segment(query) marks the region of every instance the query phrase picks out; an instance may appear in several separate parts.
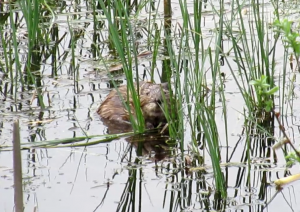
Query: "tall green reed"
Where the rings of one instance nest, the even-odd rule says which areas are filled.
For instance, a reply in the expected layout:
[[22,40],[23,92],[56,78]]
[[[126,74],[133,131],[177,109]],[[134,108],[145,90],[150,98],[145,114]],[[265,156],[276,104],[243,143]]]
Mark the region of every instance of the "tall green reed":
[[[109,34],[110,39],[114,46],[117,54],[120,58],[126,78],[128,91],[127,99],[124,99],[123,102],[126,108],[130,115],[130,120],[133,126],[134,131],[138,132],[142,132],[145,128],[145,124],[143,114],[141,110],[139,96],[139,89],[135,89],[139,87],[139,77],[137,55],[137,49],[133,46],[134,44],[135,38],[131,23],[132,23],[132,19],[130,16],[130,12],[126,6],[122,1],[109,1],[105,2],[101,0],[98,0],[99,3],[106,17],[108,22]],[[125,102],[130,103],[129,98],[132,97],[132,102],[134,106],[135,110],[135,116],[131,112],[131,107]],[[134,80],[136,78],[136,84],[135,86]],[[135,74],[134,76],[133,69],[135,69]]]
[[[261,135],[260,139],[261,143],[274,142],[267,138],[274,137],[274,112],[276,104],[274,96],[277,90],[285,87],[285,79],[277,81],[276,64],[275,58],[276,58],[278,38],[277,34],[269,27],[268,22],[273,22],[266,12],[274,10],[274,14],[278,15],[278,11],[274,8],[259,3],[259,1],[252,1],[247,7],[238,1],[232,1],[231,6],[231,13],[223,16],[224,24],[224,28],[232,46],[228,53],[232,57],[225,56],[224,58],[237,87],[240,91],[241,97],[244,101],[245,107],[239,112],[244,115],[245,119],[244,127],[246,140],[245,150],[246,160],[248,163],[248,179],[250,183],[251,169],[250,162],[253,152],[253,148],[259,144],[258,140],[253,138],[252,135]],[[284,101],[280,101],[279,105],[282,110],[284,106]],[[285,59],[283,63],[284,68],[287,64]],[[281,100],[285,96],[280,96]],[[263,145],[261,148],[265,148]],[[248,186],[251,186],[249,182]]]
[[[221,52],[220,46],[222,33],[217,34],[216,44],[213,55],[211,49],[204,45],[204,40],[201,27],[202,17],[201,13],[202,9],[202,3],[198,1],[194,2],[194,18],[189,15],[187,1],[183,0],[179,2],[183,19],[181,36],[179,37],[178,53],[175,49],[174,38],[169,34],[166,35],[167,46],[172,72],[172,79],[174,83],[174,92],[176,100],[179,101],[178,115],[178,119],[181,124],[177,126],[177,130],[170,131],[170,136],[179,137],[181,150],[184,150],[186,145],[184,132],[189,129],[191,133],[191,145],[195,156],[202,162],[201,154],[198,147],[198,134],[204,134],[205,145],[208,149],[214,168],[216,186],[216,190],[221,193],[223,197],[226,197],[226,190],[224,180],[220,166],[219,137],[218,128],[216,122],[215,111],[216,107],[215,96],[223,90],[220,81],[220,70],[219,59]],[[212,89],[209,95],[207,90],[208,81],[208,77],[212,82]],[[211,67],[208,75],[207,70],[208,65]],[[184,126],[184,122],[188,123],[188,127]],[[225,101],[224,94],[222,100]]]
[[[16,26],[13,19],[13,14],[11,10],[10,15],[10,19],[11,27],[13,32],[12,37],[12,45],[14,52],[13,50],[15,56],[14,60],[15,60],[15,69],[16,71],[14,75],[13,71],[14,73],[14,68],[13,70],[12,66],[7,66],[9,67],[11,83],[11,94],[14,94],[14,97],[15,101],[18,97],[17,98],[18,88],[18,79],[20,79],[22,86],[23,84],[23,75],[21,69],[21,64],[19,59],[18,50],[18,45],[16,33]],[[11,54],[10,55],[9,53],[9,63],[14,64],[10,62],[14,61]],[[11,46],[9,45],[8,45],[9,47]],[[14,93],[13,91],[14,89]]]
[[29,88],[33,85],[37,93],[38,103],[41,108],[45,108],[43,100],[42,90],[40,86],[41,86],[41,81],[40,83],[41,78],[39,70],[41,59],[40,51],[41,39],[42,39],[40,23],[41,15],[40,17],[41,11],[40,9],[41,7],[40,1],[36,0],[23,0],[18,2],[21,10],[27,27],[28,37],[27,64],[26,62],[24,73],[26,73],[25,77],[28,88]]
[[[283,59],[284,59],[283,65],[282,76],[283,76],[282,83],[279,84],[281,87],[280,91],[282,95],[280,97],[280,105],[284,105],[286,101],[289,102],[290,107],[287,106],[285,112],[282,107],[281,113],[285,115],[288,111],[289,108],[292,113],[293,98],[294,88],[294,83],[296,80],[296,75],[297,74],[293,73],[290,78],[290,84],[286,90],[285,85],[287,80],[288,80],[287,76],[288,63],[290,64],[289,67],[293,72],[295,70],[300,71],[300,44],[299,39],[300,35],[299,34],[293,25],[293,22],[286,19],[280,20],[278,15],[276,19],[273,23],[273,26],[276,33],[276,37],[278,38],[282,35],[281,39],[285,50]],[[293,67],[293,59],[295,56],[296,68]],[[292,50],[292,52],[289,51]]]
[[[230,38],[232,45],[234,61],[237,66],[237,70],[233,69],[231,64],[232,62],[225,57],[226,62],[246,104],[249,113],[250,113],[256,110],[263,110],[258,103],[262,101],[261,99],[256,99],[262,96],[258,95],[259,91],[256,87],[252,87],[251,81],[261,79],[262,76],[266,76],[267,82],[272,89],[275,85],[274,81],[275,75],[275,59],[277,39],[271,40],[270,38],[273,34],[266,25],[267,21],[266,16],[264,12],[267,10],[264,5],[260,5],[255,1],[251,2],[249,10],[250,15],[247,18],[242,12],[243,6],[237,0],[232,2],[231,10],[236,12],[231,13],[231,15],[225,19],[224,26]],[[270,95],[268,100],[272,101],[272,108],[274,108],[274,95]],[[238,27],[238,33],[232,30]],[[236,25],[236,20],[240,21]],[[248,19],[254,20],[249,22]]]
[[[181,91],[182,88],[180,80],[180,56],[177,57],[174,49],[174,45],[172,31],[172,19],[171,1],[164,1],[164,7],[163,38],[164,36],[163,43],[165,59],[162,62],[162,75],[161,77],[163,82],[167,82],[169,87],[175,89],[170,89],[170,95],[169,99],[170,103],[169,104],[165,104],[163,109],[168,123],[168,129],[171,139],[182,141],[179,143],[183,144],[185,127],[184,129],[184,113],[183,106],[184,102],[183,97]],[[184,145],[179,145],[182,152],[184,151]]]

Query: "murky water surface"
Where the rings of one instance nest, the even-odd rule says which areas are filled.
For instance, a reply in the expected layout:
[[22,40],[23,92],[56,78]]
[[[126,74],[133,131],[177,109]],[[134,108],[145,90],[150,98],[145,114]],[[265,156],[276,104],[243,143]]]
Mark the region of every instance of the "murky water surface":
[[[149,138],[142,156],[136,154],[136,147],[123,138],[109,142],[87,147],[65,148],[39,148],[22,151],[25,210],[27,212],[39,211],[43,212],[86,211],[200,211],[217,211],[219,203],[215,201],[213,173],[209,156],[204,157],[206,167],[194,167],[188,172],[184,167],[188,166],[185,159],[190,157],[187,150],[184,157],[178,149],[173,147],[167,151],[152,144]],[[112,85],[107,77],[103,60],[107,60],[106,65],[120,66],[117,59],[111,58],[107,42],[107,27],[104,19],[96,24],[104,24],[101,33],[93,31],[93,21],[90,8],[83,2],[76,4],[72,1],[65,1],[61,11],[56,11],[57,17],[52,27],[57,27],[57,39],[62,39],[59,45],[56,68],[58,77],[52,77],[54,67],[53,58],[44,56],[45,60],[41,63],[42,82],[45,92],[44,98],[46,109],[41,111],[33,97],[34,92],[17,92],[18,101],[14,101],[9,97],[1,97],[0,110],[0,145],[11,145],[13,120],[20,119],[22,143],[85,136],[84,131],[90,135],[106,134],[107,130],[95,111],[110,90]],[[296,182],[286,188],[275,196],[276,190],[272,183],[276,179],[284,176],[285,162],[282,154],[277,155],[278,161],[274,160],[274,153],[271,149],[272,143],[261,144],[259,137],[252,148],[251,173],[247,172],[248,168],[245,162],[245,137],[242,136],[244,120],[242,114],[244,102],[226,66],[221,69],[227,75],[225,80],[228,109],[228,121],[229,149],[226,148],[225,129],[220,127],[222,150],[224,157],[228,149],[232,164],[223,164],[222,169],[228,185],[227,211],[263,211],[266,206],[269,211],[299,211],[300,184]],[[13,175],[11,151],[0,151],[0,211],[13,211]],[[296,146],[299,144],[299,108],[293,107],[293,114],[286,118],[285,125]],[[74,51],[79,74],[78,86],[74,86],[74,76],[70,71],[71,56],[69,43],[70,39],[70,29],[80,34]],[[213,11],[207,3],[207,16],[202,30],[208,41],[207,46],[211,41],[211,30],[215,29]],[[147,80],[151,60],[151,54],[149,58],[140,57],[139,68],[141,79]],[[173,22],[181,23],[179,2],[173,2]],[[91,50],[93,35],[97,35],[97,46],[101,52],[101,57],[95,55]],[[26,28],[20,27],[17,33],[26,50]],[[222,105],[220,101],[217,110],[217,121],[222,127]],[[147,39],[141,26],[140,49],[146,50],[142,43]],[[143,12],[137,21],[143,22],[149,16]],[[121,84],[127,84],[121,73],[115,77],[121,80]],[[190,132],[187,128],[185,136],[187,144],[190,139]],[[294,166],[289,172],[296,174],[300,166]],[[299,95],[299,76],[294,84]],[[226,3],[226,12],[230,13],[230,1]],[[299,100],[295,98],[294,105],[299,105]],[[224,43],[224,48],[230,48],[230,44]],[[158,9],[161,19],[163,9]],[[9,80],[3,78],[2,86]],[[189,7],[192,16],[194,11]],[[3,30],[9,32],[9,27]]]

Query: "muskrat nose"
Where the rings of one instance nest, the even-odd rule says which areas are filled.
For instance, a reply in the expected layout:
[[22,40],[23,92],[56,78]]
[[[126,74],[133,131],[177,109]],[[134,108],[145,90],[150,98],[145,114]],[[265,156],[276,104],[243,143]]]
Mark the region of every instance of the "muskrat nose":
[[159,105],[163,104],[162,103],[161,99],[159,99],[155,102]]

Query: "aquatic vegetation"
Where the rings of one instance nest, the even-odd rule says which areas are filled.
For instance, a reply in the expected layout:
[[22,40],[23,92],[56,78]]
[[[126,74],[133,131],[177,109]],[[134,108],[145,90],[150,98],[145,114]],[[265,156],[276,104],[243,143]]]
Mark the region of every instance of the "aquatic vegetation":
[[289,21],[288,19],[278,20],[278,19],[274,21],[273,25],[276,31],[277,31],[281,34],[283,34],[283,40],[285,47],[286,48],[290,48],[292,49],[295,56],[298,69],[296,70],[300,71],[299,58],[300,60],[300,43],[299,39],[300,35],[293,29],[293,21]]
[[273,101],[274,95],[279,89],[279,87],[277,86],[270,88],[270,84],[268,83],[267,78],[265,75],[262,75],[260,79],[253,80],[249,82],[249,84],[254,86],[255,88],[255,92],[257,100],[257,108],[260,110],[264,109],[266,112],[270,112],[274,107],[274,103]]
[[[262,3],[258,1],[191,1],[105,1],[101,0],[81,1],[47,1],[26,0],[4,4],[0,24],[0,31],[2,48],[0,56],[0,117],[1,157],[9,156],[0,165],[1,179],[10,186],[10,171],[11,129],[14,119],[20,119],[21,145],[23,161],[23,186],[28,195],[27,211],[42,210],[47,204],[64,203],[73,211],[131,211],[186,211],[198,210],[213,211],[266,209],[273,211],[274,199],[284,203],[286,199],[297,200],[289,192],[290,198],[281,198],[272,183],[284,176],[298,172],[296,167],[286,167],[286,159],[297,161],[297,152],[288,154],[299,145],[299,109],[294,105],[299,105],[298,72],[294,72],[293,63],[299,68],[299,33],[290,9],[299,7],[295,1],[271,1]],[[169,92],[159,94],[159,102],[170,98],[170,104],[165,101],[159,107],[168,123],[163,130],[146,131],[148,118],[143,110],[143,90],[137,89],[142,81],[149,81],[168,86]],[[120,111],[129,115],[128,121],[133,125],[133,133],[119,134],[116,126],[100,118],[95,111],[110,93],[115,88],[114,96],[123,95]],[[275,151],[271,148],[281,137],[284,141]],[[297,202],[281,204],[296,209]],[[47,188],[47,199],[40,190]],[[91,196],[100,201],[93,204]],[[49,192],[55,198],[48,198]],[[295,181],[292,186],[299,186]]]
[[298,155],[294,152],[290,152],[286,155],[285,159],[286,157],[287,162],[287,166],[290,167],[293,165],[296,165],[294,164],[298,162],[299,163],[300,163],[300,159]]

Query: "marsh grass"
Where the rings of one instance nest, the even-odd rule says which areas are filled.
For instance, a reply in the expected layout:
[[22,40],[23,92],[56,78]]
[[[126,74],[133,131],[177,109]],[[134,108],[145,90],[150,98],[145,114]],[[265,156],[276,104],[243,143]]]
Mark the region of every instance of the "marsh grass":
[[[16,28],[14,23],[13,18],[12,12],[11,11],[10,20],[13,33],[12,38],[13,48],[15,55],[15,59],[14,57],[15,63],[15,74],[12,67],[13,66],[7,66],[9,67],[10,83],[11,83],[10,90],[11,90],[10,94],[13,95],[15,100],[17,99],[18,87],[16,86],[18,83],[18,79],[20,76],[21,82],[22,85],[23,79],[21,70],[21,66],[17,52],[18,52],[18,47],[16,35]],[[9,64],[12,60],[13,62],[12,56],[10,53],[8,57],[9,58],[5,57],[6,60],[9,59],[9,61],[5,63]],[[3,37],[3,31],[2,33],[2,39]],[[6,50],[5,51],[6,53]]]
[[[132,124],[134,131],[139,132],[143,132],[145,128],[145,124],[143,115],[141,110],[139,96],[139,89],[135,89],[139,87],[139,76],[137,60],[137,50],[133,46],[135,39],[131,23],[132,19],[130,19],[125,6],[121,1],[110,2],[111,6],[106,6],[103,1],[99,1],[101,7],[108,21],[109,35],[111,41],[114,45],[117,54],[120,58],[126,78],[128,91],[127,99],[122,99],[124,105],[130,116],[130,120]],[[133,104],[136,110],[134,116],[131,112],[130,106],[125,102],[129,102],[130,97],[132,98]],[[136,72],[134,76],[133,70]]]
[[[275,77],[277,76],[275,72],[275,57],[278,38],[276,35],[274,40],[269,38],[274,36],[273,32],[265,25],[269,21],[264,13],[265,9],[264,6],[259,6],[254,2],[250,3],[249,11],[250,15],[246,17],[242,12],[243,7],[238,1],[234,1],[231,8],[233,11],[237,11],[237,13],[231,13],[231,15],[228,19],[233,21],[226,21],[224,24],[225,28],[231,39],[234,56],[234,60],[237,65],[237,70],[234,70],[231,65],[231,61],[225,58],[228,65],[237,85],[238,86],[249,112],[258,110],[262,111],[266,108],[260,103],[269,101],[269,105],[267,111],[270,111],[274,106],[274,92],[266,97],[266,99],[260,95],[260,87],[252,87],[253,83],[253,80],[257,80],[266,77],[265,83],[272,89],[275,88]],[[237,34],[233,32],[234,24],[233,20],[239,19],[238,29],[240,33]],[[253,22],[245,20],[249,19],[254,20]]]
[[[173,88],[170,93],[171,99],[171,105],[162,105],[169,124],[169,134],[173,141],[177,141],[180,152],[181,162],[176,161],[167,168],[180,170],[172,175],[172,182],[179,184],[187,175],[183,170],[183,163],[186,152],[194,158],[188,166],[193,166],[200,169],[209,158],[212,164],[214,177],[215,201],[218,202],[227,197],[228,170],[220,167],[222,162],[230,163],[233,157],[228,154],[229,144],[227,96],[223,74],[222,60],[224,61],[244,102],[239,112],[244,118],[244,129],[242,134],[245,138],[241,163],[247,163],[247,167],[240,168],[238,180],[240,184],[243,173],[247,173],[248,185],[250,189],[251,158],[259,148],[265,153],[262,157],[269,158],[272,152],[265,147],[272,145],[275,140],[274,112],[278,109],[285,115],[292,110],[292,103],[285,102],[292,101],[294,87],[292,82],[286,91],[288,81],[286,78],[289,53],[291,49],[297,60],[297,68],[299,68],[299,45],[297,41],[299,34],[293,32],[291,22],[287,21],[277,21],[274,25],[276,29],[268,27],[268,22],[273,23],[273,19],[267,20],[264,12],[266,7],[257,1],[253,1],[248,5],[249,15],[244,16],[242,10],[245,5],[237,1],[231,1],[231,13],[226,13],[224,7],[224,1],[220,1],[218,5],[211,5],[215,20],[211,38],[206,38],[203,32],[204,14],[204,1],[194,1],[192,6],[185,0],[180,0],[179,4],[182,18],[182,22],[172,25],[169,8],[165,8],[168,14],[165,19],[159,19],[159,12],[154,9],[160,2],[155,3],[148,1],[136,3],[132,5],[122,1],[100,1],[93,1],[94,21],[94,31],[99,30],[100,37],[104,37],[105,33],[109,33],[108,40],[112,51],[122,64],[128,87],[128,98],[122,100],[130,115],[130,108],[127,103],[132,98],[136,114],[130,116],[135,133],[144,132],[145,126],[143,115],[140,106],[138,86],[141,75],[138,69],[138,48],[135,43],[136,37],[134,26],[140,11],[146,7],[151,8],[147,22],[143,28],[147,33],[147,48],[152,49],[151,65],[149,71],[151,80],[154,80],[155,70],[163,49],[164,53],[161,78]],[[38,92],[39,104],[43,108],[43,102],[38,72],[41,61],[37,53],[40,40],[44,41],[42,34],[39,27],[41,15],[40,5],[37,0],[19,1],[28,32],[28,54],[25,68],[23,73],[18,53],[17,23],[13,11],[10,11],[10,26],[12,30],[12,42],[4,42],[4,31],[1,25],[0,30],[4,51],[5,64],[8,68],[9,79],[15,90],[11,89],[17,100],[18,82],[23,86],[21,90],[30,89],[33,85]],[[95,139],[95,136],[88,136],[32,143],[21,145],[23,149],[33,148],[76,147],[92,145],[130,135],[132,133],[105,136],[96,141],[87,141],[87,139]],[[70,73],[72,74],[75,93],[79,92],[80,71],[76,56],[77,41],[82,36],[80,31],[75,31],[69,24],[71,57]],[[138,171],[134,169],[129,171],[128,181],[117,209],[126,210],[135,204]],[[276,57],[277,47],[281,34],[284,39],[285,49],[281,75],[276,73]],[[177,196],[173,191],[170,197],[169,202],[170,208],[179,208],[182,199],[180,191]],[[205,171],[198,171],[192,174],[196,179],[205,179]],[[99,21],[96,12],[98,2],[105,17]],[[221,157],[221,145],[224,141],[227,149],[225,157]],[[209,192],[203,196],[205,207],[209,208]],[[280,20],[278,7],[273,1],[275,18]],[[223,42],[226,38],[231,45],[227,53],[223,46]],[[102,55],[104,50],[93,48],[93,56]],[[97,21],[99,25],[107,23],[108,32],[98,28]],[[264,194],[267,184],[266,179],[260,186]],[[117,84],[112,74],[108,72],[113,84],[117,89]],[[203,180],[198,188],[209,190]],[[54,25],[50,25],[54,37],[58,34]],[[275,99],[277,86],[279,90],[279,98]],[[184,192],[191,192],[193,188],[191,184],[189,190],[184,188]],[[220,130],[225,131],[225,136],[220,137]],[[11,146],[1,148],[3,150],[11,150]],[[53,51],[59,51],[56,48],[60,41],[54,46]],[[95,48],[97,40],[94,36],[93,40]],[[188,9],[193,7],[193,16]],[[13,47],[13,53],[6,50]],[[51,76],[57,75],[56,69]],[[174,28],[179,29],[176,35]],[[14,69],[9,64],[15,64]],[[225,205],[219,204],[219,209]],[[135,160],[136,165],[141,161]],[[62,59],[66,59],[68,52]],[[165,198],[164,206],[168,200]],[[285,106],[290,104],[290,108]],[[186,151],[190,148],[191,152]],[[222,122],[218,123],[221,118]]]
[[[226,143],[228,146],[228,130],[226,100],[225,90],[222,81],[220,58],[225,61],[247,107],[245,118],[248,126],[253,127],[258,119],[268,123],[274,123],[274,116],[271,111],[274,111],[276,102],[274,98],[278,89],[286,88],[285,79],[275,84],[278,74],[275,70],[276,66],[276,49],[279,37],[266,24],[273,21],[265,18],[265,7],[255,2],[251,3],[249,8],[250,12],[249,18],[254,21],[248,21],[242,13],[243,6],[237,1],[232,2],[231,7],[232,13],[224,16],[224,2],[220,2],[218,9],[212,4],[214,13],[218,19],[216,23],[217,29],[215,35],[215,40],[211,40],[211,47],[205,47],[201,30],[201,2],[194,2],[194,20],[189,15],[186,1],[180,1],[180,6],[183,19],[181,35],[178,46],[178,53],[173,50],[173,35],[166,36],[168,53],[173,73],[175,99],[185,107],[179,109],[183,113],[178,113],[180,123],[187,122],[191,131],[191,141],[194,154],[200,155],[197,145],[197,134],[203,133],[205,142],[214,166],[216,189],[226,196],[226,187],[219,164],[220,160],[219,144],[219,138],[218,134],[220,125],[216,125],[216,101],[217,95],[221,101]],[[231,41],[232,46],[229,55],[233,49],[233,60],[237,66],[236,70],[232,66],[232,60],[225,56],[222,41],[225,36]],[[170,131],[170,136],[179,138],[182,151],[186,142],[178,133],[187,130],[183,124],[178,126],[183,128]],[[296,56],[297,48],[291,37],[297,33],[291,35],[290,30],[283,29],[289,42],[288,48],[292,45]],[[283,90],[279,94],[279,108],[284,111],[285,105],[283,101],[285,94]],[[257,133],[264,133],[269,127],[258,123],[260,127],[255,128]],[[208,96],[203,88],[208,86],[207,79],[211,79],[211,89]],[[268,136],[274,137],[274,130],[268,130]],[[251,146],[245,146],[249,159]],[[245,131],[248,137],[253,131],[249,129]],[[205,64],[209,64],[210,70],[206,73]],[[282,67],[287,67],[286,56]],[[279,12],[275,9],[275,15]],[[234,30],[238,25],[238,31]],[[274,129],[274,125],[269,126]],[[262,135],[262,139],[267,137]]]
[[[233,59],[237,65],[236,70],[231,67],[232,61],[225,57],[226,62],[237,85],[247,108],[244,113],[245,121],[245,128],[246,144],[245,148],[246,156],[245,158],[248,164],[248,178],[250,181],[250,158],[253,156],[255,149],[261,149],[265,153],[262,158],[270,158],[271,153],[266,146],[273,145],[277,139],[275,135],[276,129],[274,122],[275,117],[284,119],[279,114],[287,115],[293,110],[292,95],[294,88],[293,84],[295,74],[291,73],[290,83],[288,79],[289,53],[290,48],[293,52],[296,59],[296,67],[298,67],[299,60],[297,57],[299,44],[296,37],[299,37],[298,33],[293,32],[291,25],[287,20],[279,21],[278,3],[273,2],[273,7],[275,16],[270,17],[265,14],[265,7],[254,2],[249,5],[250,14],[246,17],[242,13],[242,7],[237,0],[232,3],[232,11],[237,11],[237,13],[231,13],[229,20],[239,20],[238,29],[239,33],[233,32],[234,21],[226,21],[224,26],[231,39],[234,56]],[[284,50],[283,59],[279,65],[275,58],[278,58],[277,51],[280,32],[283,36]],[[286,135],[280,131],[285,127],[279,123],[278,130],[281,137]],[[274,30],[268,25],[273,23]],[[277,162],[276,154],[273,159]],[[254,139],[258,135],[259,139]],[[275,96],[279,96],[276,100]]]
[[[233,59],[237,66],[235,70],[231,67],[232,62],[229,58],[225,57],[226,62],[244,101],[246,107],[244,112],[246,133],[245,131],[247,145],[245,147],[248,163],[253,152],[251,150],[255,149],[253,142],[257,143],[259,141],[248,139],[256,135],[260,135],[262,146],[259,148],[264,149],[265,143],[270,142],[268,138],[274,138],[274,117],[275,105],[278,104],[281,111],[285,111],[285,104],[282,100],[284,97],[286,84],[284,72],[283,80],[276,80],[278,74],[276,71],[276,50],[278,41],[278,37],[267,25],[268,22],[272,22],[272,20],[266,20],[265,17],[268,17],[262,12],[266,9],[262,6],[258,7],[256,3],[251,3],[249,8],[250,14],[246,17],[242,13],[242,6],[236,0],[232,5],[232,10],[238,13],[232,13],[228,20],[224,22],[225,29],[232,43],[233,55]],[[236,25],[232,20],[239,19],[238,32],[232,30]],[[279,89],[279,103],[274,97]],[[286,58],[283,63],[283,67],[287,67]],[[248,177],[250,177],[249,172],[251,167],[249,164]],[[274,139],[271,141],[274,143]]]
[[[128,133],[124,133],[109,135],[88,135],[80,137],[66,138],[63,139],[49,140],[37,142],[27,143],[21,143],[20,145],[20,149],[23,150],[27,150],[33,148],[53,148],[74,147],[85,147],[95,145],[101,143],[111,142],[112,141],[119,138],[126,137],[134,135],[134,133],[130,132]],[[9,145],[3,146],[5,145],[1,146],[1,151],[11,151],[13,146]],[[101,138],[99,139],[95,141],[96,138]]]
[[[211,47],[205,47],[202,34],[201,27],[202,17],[201,19],[202,3],[194,2],[194,7],[195,17],[189,16],[187,1],[179,1],[183,19],[181,36],[178,44],[179,48],[176,58],[173,56],[175,52],[171,36],[166,38],[168,40],[167,45],[170,58],[170,63],[174,70],[173,74],[175,85],[175,97],[179,104],[178,113],[179,129],[170,132],[170,137],[179,137],[180,150],[184,151],[186,142],[191,144],[193,154],[197,157],[200,165],[202,161],[201,155],[205,152],[200,152],[198,146],[198,135],[203,133],[204,139],[204,146],[208,147],[208,152],[214,166],[214,170],[216,186],[216,190],[221,193],[224,198],[226,197],[226,191],[224,179],[221,170],[220,166],[219,137],[217,127],[215,120],[215,111],[216,107],[215,100],[215,96],[223,92],[222,83],[220,83],[220,68],[219,64],[220,50],[219,45],[216,45],[212,55]],[[184,141],[183,133],[187,129],[184,122],[188,123],[188,128],[191,132],[191,141]],[[212,88],[208,95],[207,87],[208,85],[207,78],[211,78]],[[221,42],[221,32],[215,40],[217,44]],[[207,74],[207,64],[211,65]],[[178,135],[173,133],[181,133]],[[226,110],[226,105],[223,109]]]
[[[38,104],[43,110],[45,107],[43,100],[41,84],[40,79],[41,81],[41,74],[39,71],[41,62],[40,47],[42,38],[41,34],[40,21],[41,8],[40,1],[36,0],[30,1],[32,0],[26,0],[22,1],[18,1],[21,10],[27,27],[28,37],[28,43],[27,62],[24,69],[25,77],[25,82],[21,81],[23,87],[26,82],[29,89],[33,85],[37,93]],[[22,77],[19,78],[22,79]]]

